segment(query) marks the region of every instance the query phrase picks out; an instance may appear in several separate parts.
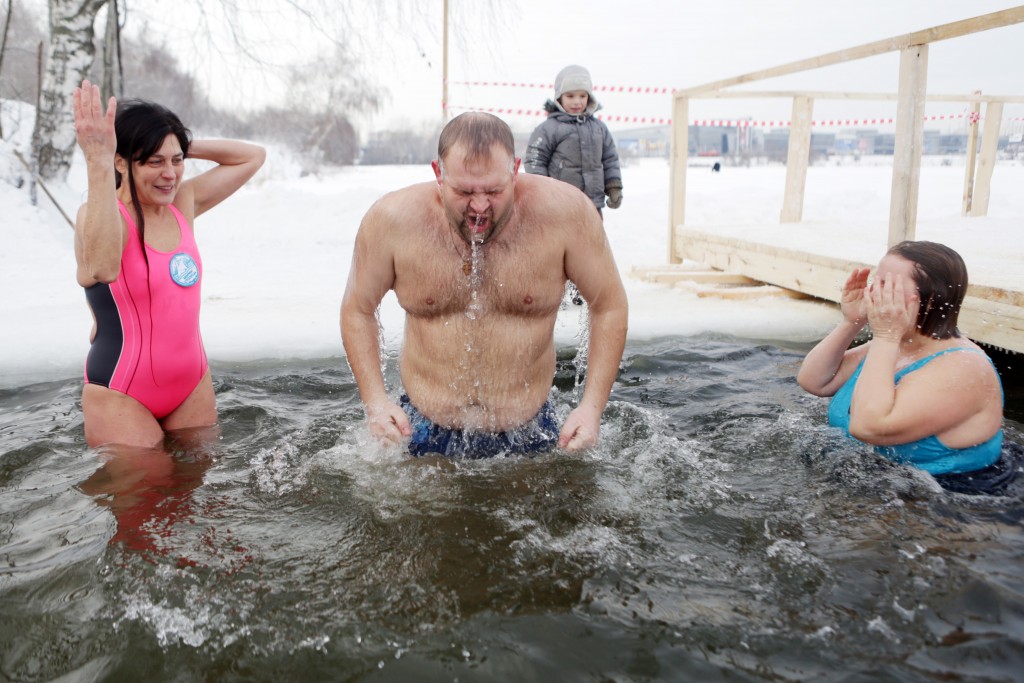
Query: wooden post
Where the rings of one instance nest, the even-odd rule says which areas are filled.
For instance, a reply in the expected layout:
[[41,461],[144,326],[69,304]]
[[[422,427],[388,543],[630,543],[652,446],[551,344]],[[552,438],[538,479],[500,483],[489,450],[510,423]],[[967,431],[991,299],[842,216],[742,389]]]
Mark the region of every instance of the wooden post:
[[682,262],[682,257],[677,255],[677,229],[683,226],[685,218],[686,178],[688,164],[688,108],[689,98],[678,96],[673,97],[672,132],[670,175],[670,197],[668,255],[668,262],[673,264]]
[[889,247],[901,241],[914,239],[920,178],[920,166],[923,143],[923,118],[927,79],[928,45],[916,45],[902,50],[900,60],[897,110],[888,242]]
[[806,182],[806,178],[810,155],[811,137],[811,125],[813,106],[813,99],[805,96],[798,96],[793,99],[792,117],[789,136],[786,170],[786,180],[781,219],[782,223],[801,222]]
[[991,180],[996,161],[1003,108],[1003,102],[993,101],[988,103],[986,107],[985,122],[982,133],[981,150],[976,176],[973,200],[971,210],[971,216],[979,217],[986,216],[990,198],[991,186]]
[[980,101],[981,91],[974,91],[974,96],[978,98],[972,102],[967,128],[967,142],[964,187],[962,202],[962,216],[971,215],[972,209],[977,151],[977,145],[978,123],[980,115]]

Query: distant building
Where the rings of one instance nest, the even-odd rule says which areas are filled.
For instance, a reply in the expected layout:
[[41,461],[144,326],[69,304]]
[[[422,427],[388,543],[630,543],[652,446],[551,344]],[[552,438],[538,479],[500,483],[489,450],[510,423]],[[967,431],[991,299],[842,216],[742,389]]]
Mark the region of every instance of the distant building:
[[[764,129],[751,126],[710,126],[690,125],[688,135],[688,152],[691,157],[759,157],[784,163],[788,154],[789,128]],[[851,129],[811,131],[811,162],[827,159],[835,155],[846,156],[893,155],[895,147],[895,134],[871,129]],[[669,157],[671,145],[671,127],[666,125],[618,131],[614,135],[623,156],[656,157]],[[944,134],[936,130],[925,130],[922,151],[924,155],[961,155],[967,152],[967,133]],[[998,149],[1013,156],[1022,152],[1022,134],[1007,134],[999,139]]]

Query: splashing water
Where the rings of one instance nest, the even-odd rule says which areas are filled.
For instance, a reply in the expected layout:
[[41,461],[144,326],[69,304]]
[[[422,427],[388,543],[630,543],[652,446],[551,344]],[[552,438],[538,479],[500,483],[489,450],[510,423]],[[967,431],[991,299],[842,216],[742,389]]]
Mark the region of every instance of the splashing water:
[[387,361],[386,342],[384,328],[380,316],[380,308],[378,307],[374,314],[377,327],[377,340],[379,352],[379,361],[382,378],[384,376],[385,386],[387,390]]
[[465,316],[471,320],[476,320],[484,314],[483,306],[479,294],[483,281],[482,273],[483,253],[480,242],[474,239],[471,243],[471,269],[469,279],[469,284],[471,289],[470,296],[470,302],[466,309]]
[[473,244],[481,243],[484,241],[483,232],[486,219],[482,216],[478,215],[474,218],[472,241]]
[[577,401],[580,397],[580,388],[583,383],[589,352],[590,321],[588,308],[584,303],[579,312],[580,318],[579,331],[577,339],[577,352],[573,360],[573,365],[575,369],[575,375],[573,395]]
[[[355,379],[332,358],[267,363],[220,363],[215,377],[223,438],[200,472],[183,456],[139,498],[136,489],[93,497],[75,486],[101,467],[82,435],[79,377],[0,392],[0,671],[10,680],[206,680],[230,677],[254,681],[339,679],[410,680],[565,680],[581,678],[580,669],[641,680],[806,680],[811,670],[907,681],[947,673],[963,680],[1017,680],[1020,632],[1024,485],[995,498],[943,492],[929,477],[854,445],[826,424],[824,401],[806,396],[792,378],[802,355],[766,343],[699,338],[630,341],[602,425],[601,444],[591,452],[502,457],[483,461],[417,459],[374,443],[365,430]],[[1024,440],[1021,393],[1008,390],[1007,440]],[[560,421],[573,409],[568,385],[551,394]],[[124,543],[129,534],[152,541],[146,550]]]

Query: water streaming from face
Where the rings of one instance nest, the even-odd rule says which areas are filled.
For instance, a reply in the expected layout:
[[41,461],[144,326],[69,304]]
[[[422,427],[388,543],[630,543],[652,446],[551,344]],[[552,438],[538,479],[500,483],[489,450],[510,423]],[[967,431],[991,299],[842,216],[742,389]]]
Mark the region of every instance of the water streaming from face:
[[475,244],[484,242],[484,237],[483,233],[485,228],[486,221],[486,217],[478,214],[474,219],[473,232],[471,241]]
[[475,239],[471,243],[471,268],[469,277],[470,293],[470,302],[465,311],[465,316],[471,320],[478,320],[484,313],[483,303],[480,298],[480,292],[483,282],[482,268],[483,266],[483,255],[482,242]]

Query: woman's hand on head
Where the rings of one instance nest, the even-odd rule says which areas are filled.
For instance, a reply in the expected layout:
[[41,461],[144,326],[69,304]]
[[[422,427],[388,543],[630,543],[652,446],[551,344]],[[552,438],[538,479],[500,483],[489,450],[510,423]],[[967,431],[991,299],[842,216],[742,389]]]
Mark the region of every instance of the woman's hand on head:
[[77,141],[87,161],[111,162],[116,152],[116,136],[114,126],[116,110],[116,98],[110,97],[107,103],[107,109],[104,114],[99,88],[85,79],[80,87],[76,87],[73,94],[73,111]]
[[867,309],[864,294],[867,288],[868,279],[870,272],[870,268],[858,268],[851,273],[843,287],[841,302],[841,310],[844,318],[847,322],[862,324],[866,321]]
[[886,339],[898,342],[915,332],[919,306],[919,298],[912,282],[908,282],[904,275],[887,273],[878,277],[872,286],[864,291],[863,299],[867,313],[867,319],[875,339]]

